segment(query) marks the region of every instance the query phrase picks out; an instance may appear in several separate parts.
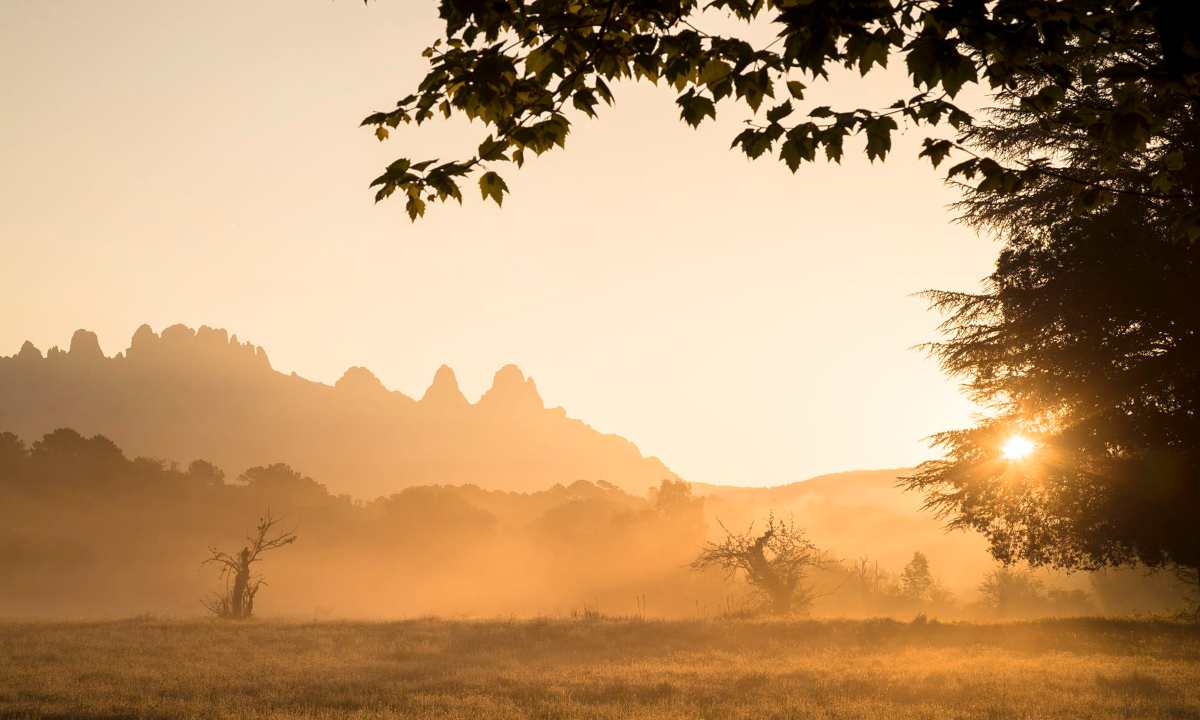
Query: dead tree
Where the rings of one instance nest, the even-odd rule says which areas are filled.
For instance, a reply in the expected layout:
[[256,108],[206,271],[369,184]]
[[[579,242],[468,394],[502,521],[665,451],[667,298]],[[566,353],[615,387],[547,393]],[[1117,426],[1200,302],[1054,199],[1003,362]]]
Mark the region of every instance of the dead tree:
[[210,547],[210,555],[202,564],[214,563],[220,566],[220,576],[225,582],[225,594],[216,594],[209,600],[203,601],[206,608],[218,617],[237,620],[251,618],[253,611],[255,598],[259,590],[266,584],[262,577],[253,574],[253,565],[260,560],[264,553],[293,543],[296,539],[295,532],[280,532],[274,530],[277,523],[268,509],[266,516],[260,519],[253,535],[246,538],[246,545],[236,554],[229,554]]
[[872,596],[879,593],[885,575],[880,570],[878,560],[872,560],[865,555],[852,562],[850,572],[854,581],[857,583],[860,594],[864,596]]
[[753,524],[743,533],[732,533],[721,523],[726,536],[721,542],[708,542],[690,566],[696,571],[715,567],[726,571],[732,575],[742,572],[748,583],[766,599],[771,612],[781,614],[807,608],[814,598],[811,588],[802,584],[809,570],[823,563],[820,551],[791,520],[785,522],[776,518],[772,513],[762,534],[755,534]]

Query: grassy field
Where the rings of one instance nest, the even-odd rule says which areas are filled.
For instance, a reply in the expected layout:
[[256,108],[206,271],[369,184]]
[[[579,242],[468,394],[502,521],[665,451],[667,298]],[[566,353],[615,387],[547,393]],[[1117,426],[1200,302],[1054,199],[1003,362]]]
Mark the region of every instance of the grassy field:
[[709,621],[675,622],[597,620],[459,621],[417,620],[391,623],[250,623],[238,625],[207,622],[12,623],[0,625],[0,718],[471,718],[742,718],[760,720],[791,718],[1200,718],[1200,631],[1194,626],[1162,622],[1070,620],[995,625],[909,624],[886,621]]

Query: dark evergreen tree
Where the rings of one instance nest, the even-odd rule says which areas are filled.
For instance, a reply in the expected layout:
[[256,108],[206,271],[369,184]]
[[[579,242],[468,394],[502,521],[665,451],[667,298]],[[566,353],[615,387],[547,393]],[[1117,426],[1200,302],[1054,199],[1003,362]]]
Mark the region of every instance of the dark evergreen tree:
[[[1194,226],[1200,182],[1200,113],[1195,102],[1156,104],[1152,145],[1114,158],[1107,131],[1043,123],[1041,113],[1020,104],[1020,88],[1000,99],[992,124],[972,130],[968,142],[1009,158],[1037,154],[1052,158],[1064,171],[1041,174],[1010,194],[969,187],[961,206],[966,222],[997,235],[1004,245],[995,269],[980,293],[931,292],[932,305],[947,313],[943,340],[929,347],[949,373],[963,378],[970,395],[993,412],[974,427],[936,436],[947,456],[921,467],[908,486],[926,492],[929,506],[947,515],[951,525],[982,531],[998,560],[1085,569],[1132,562],[1189,569],[1200,567],[1200,538],[1195,531],[1200,502],[1200,263]],[[1120,111],[1127,101],[1126,91],[1101,92],[1085,86],[1066,93],[1058,111],[1080,117]],[[1023,460],[1003,456],[1004,443],[1015,434],[1030,439],[1037,448]],[[1137,55],[1119,58],[1092,57],[1082,71],[1117,73]],[[1149,94],[1153,85],[1131,81],[1127,91]],[[1080,185],[1092,188],[1084,197],[1071,192]]]

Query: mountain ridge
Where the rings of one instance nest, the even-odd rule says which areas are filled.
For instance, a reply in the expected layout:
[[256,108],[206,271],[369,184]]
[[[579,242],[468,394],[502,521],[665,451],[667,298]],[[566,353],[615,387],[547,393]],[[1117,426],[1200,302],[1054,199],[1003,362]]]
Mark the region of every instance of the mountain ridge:
[[268,462],[287,462],[320,480],[336,491],[368,499],[413,486],[435,484],[475,484],[489,489],[533,490],[580,480],[603,481],[639,494],[676,475],[656,457],[644,456],[634,443],[619,435],[599,431],[558,407],[546,408],[534,381],[514,364],[499,368],[489,389],[473,404],[462,394],[453,370],[443,364],[420,400],[387,388],[368,368],[350,367],[333,386],[274,370],[264,349],[217,328],[176,325],[157,333],[148,325],[139,326],[126,350],[105,357],[96,334],[82,329],[73,334],[67,352],[53,346],[44,354],[27,340],[15,355],[0,358],[0,427],[31,440],[58,427],[72,427],[89,434],[104,434],[136,454],[157,457],[209,459],[233,473]]

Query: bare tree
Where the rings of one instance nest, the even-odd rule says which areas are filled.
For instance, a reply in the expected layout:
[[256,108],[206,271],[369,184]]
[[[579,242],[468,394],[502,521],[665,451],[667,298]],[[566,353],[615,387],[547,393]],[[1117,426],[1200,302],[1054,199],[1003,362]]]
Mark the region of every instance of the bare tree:
[[777,519],[772,512],[762,533],[756,534],[752,523],[745,533],[733,533],[718,521],[727,536],[722,541],[706,543],[700,554],[690,565],[695,571],[717,567],[733,575],[742,572],[748,583],[768,601],[771,612],[781,614],[807,608],[814,598],[813,590],[803,584],[809,569],[820,565],[823,561],[821,553],[792,520],[784,521]]
[[886,579],[886,574],[880,569],[878,560],[873,560],[866,556],[862,556],[850,564],[849,571],[852,578],[857,585],[860,593],[864,596],[872,596],[880,593]]
[[230,619],[246,619],[252,616],[255,598],[259,590],[266,584],[262,577],[252,574],[253,565],[260,560],[264,553],[293,543],[296,539],[295,533],[290,531],[282,532],[276,531],[275,527],[278,522],[268,510],[266,516],[260,519],[253,535],[246,538],[246,544],[240,551],[232,555],[210,547],[210,555],[202,564],[214,563],[220,566],[220,575],[226,585],[224,595],[216,595],[203,603],[211,612],[219,617]]

